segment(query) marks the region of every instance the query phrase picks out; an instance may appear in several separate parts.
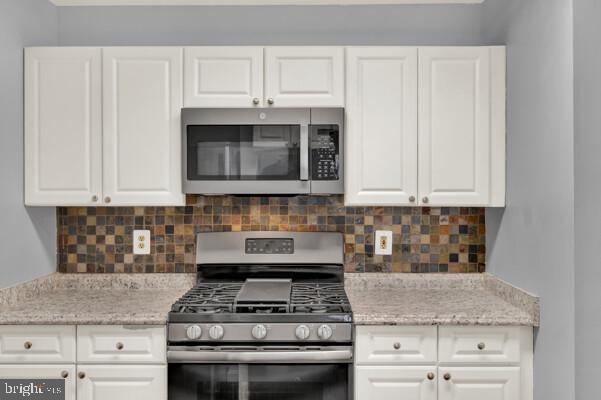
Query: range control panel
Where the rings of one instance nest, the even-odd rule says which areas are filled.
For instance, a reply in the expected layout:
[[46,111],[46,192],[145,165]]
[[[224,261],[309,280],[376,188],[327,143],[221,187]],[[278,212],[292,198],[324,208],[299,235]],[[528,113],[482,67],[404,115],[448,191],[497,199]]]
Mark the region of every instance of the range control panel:
[[246,254],[294,254],[294,239],[281,239],[259,238],[251,238],[247,239],[246,238],[245,249]]

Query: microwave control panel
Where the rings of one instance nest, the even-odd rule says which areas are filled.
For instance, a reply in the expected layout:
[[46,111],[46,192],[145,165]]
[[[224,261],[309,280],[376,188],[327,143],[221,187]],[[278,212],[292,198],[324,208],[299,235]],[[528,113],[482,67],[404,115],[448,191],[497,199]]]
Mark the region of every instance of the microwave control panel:
[[311,176],[312,180],[323,181],[339,180],[339,132],[337,126],[326,125],[328,126],[313,126],[311,138]]

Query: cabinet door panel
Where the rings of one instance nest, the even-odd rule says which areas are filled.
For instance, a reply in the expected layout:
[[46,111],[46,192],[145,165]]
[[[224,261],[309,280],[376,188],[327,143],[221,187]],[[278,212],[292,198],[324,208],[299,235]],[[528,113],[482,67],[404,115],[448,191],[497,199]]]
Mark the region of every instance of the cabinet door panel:
[[424,204],[449,206],[454,205],[488,205],[490,200],[491,154],[491,130],[490,49],[485,47],[427,47],[419,49],[419,182],[420,198]]
[[[516,400],[520,399],[520,369],[517,367],[494,368],[496,367],[444,368],[439,368],[439,400],[480,400],[484,399],[495,400]],[[448,374],[449,380],[445,379],[445,374]]]
[[191,47],[185,48],[184,82],[184,107],[256,107],[262,105],[263,89],[263,47],[242,47],[232,46],[216,47],[210,46],[208,47]]
[[347,79],[345,201],[349,205],[412,205],[411,197],[417,194],[417,49],[400,47],[347,48]]
[[[75,365],[71,364],[59,365],[34,365],[36,364],[26,365],[22,364],[16,365],[0,365],[0,378],[5,379],[65,379],[65,387],[64,400],[76,400]],[[5,386],[1,389],[3,393],[8,391]],[[29,396],[22,396],[25,400]],[[16,396],[9,398],[17,398]]]
[[93,48],[29,48],[25,50],[25,118],[24,122],[25,142],[25,204],[30,205],[95,205],[94,199],[101,195],[102,176],[101,151],[101,50]]
[[268,47],[265,51],[265,97],[273,100],[273,107],[344,107],[344,47],[310,47],[296,46],[294,47]]
[[107,205],[184,205],[184,198],[181,188],[181,146],[180,118],[182,103],[182,48],[162,47],[135,48],[122,47],[103,49],[103,85],[104,193]]
[[[374,399],[381,400],[436,400],[437,396],[436,367],[403,367],[361,366],[355,368],[355,400],[370,400]],[[428,374],[433,374],[431,381],[428,377]]]
[[78,366],[77,398],[81,400],[129,400],[134,399],[157,400],[163,400],[167,399],[166,386],[166,366],[132,365],[117,366],[113,365],[91,365],[87,366]]

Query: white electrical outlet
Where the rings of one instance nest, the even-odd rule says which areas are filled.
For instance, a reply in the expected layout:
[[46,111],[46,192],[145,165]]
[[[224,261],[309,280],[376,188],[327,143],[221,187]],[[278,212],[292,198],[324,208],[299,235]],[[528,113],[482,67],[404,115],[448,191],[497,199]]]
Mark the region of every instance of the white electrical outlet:
[[375,231],[375,237],[374,246],[376,255],[392,255],[392,231]]
[[142,255],[150,254],[151,246],[150,242],[151,238],[150,231],[148,230],[133,230],[133,248],[134,254],[144,254]]

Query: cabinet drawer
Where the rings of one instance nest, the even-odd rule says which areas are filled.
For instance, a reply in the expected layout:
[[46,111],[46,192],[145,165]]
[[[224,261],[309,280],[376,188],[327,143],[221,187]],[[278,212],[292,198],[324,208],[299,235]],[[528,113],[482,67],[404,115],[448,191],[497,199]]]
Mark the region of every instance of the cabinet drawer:
[[433,326],[418,327],[392,326],[356,326],[356,354],[357,364],[368,364],[366,365],[433,363],[437,362],[437,351],[436,347],[437,337],[437,328]]
[[75,326],[0,326],[0,363],[75,363]]
[[496,327],[441,327],[439,335],[439,358],[441,363],[519,363],[520,359],[520,332],[519,327]]
[[79,326],[77,334],[77,363],[148,363],[153,364],[165,363],[166,342],[165,333],[165,328],[160,326]]

